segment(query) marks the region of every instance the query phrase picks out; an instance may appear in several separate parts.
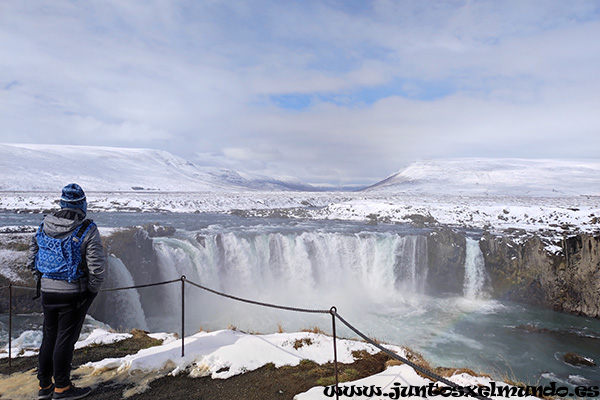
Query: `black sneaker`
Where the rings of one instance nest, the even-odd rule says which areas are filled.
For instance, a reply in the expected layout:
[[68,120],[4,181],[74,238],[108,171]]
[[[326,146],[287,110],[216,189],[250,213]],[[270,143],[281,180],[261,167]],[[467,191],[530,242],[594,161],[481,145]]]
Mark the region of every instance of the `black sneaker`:
[[53,399],[74,400],[83,398],[87,396],[91,393],[92,389],[88,387],[80,388],[76,387],[72,385],[69,389],[61,393],[55,391],[53,394]]
[[47,388],[40,388],[38,392],[38,400],[44,400],[51,399],[53,395],[54,389],[54,384],[52,384]]

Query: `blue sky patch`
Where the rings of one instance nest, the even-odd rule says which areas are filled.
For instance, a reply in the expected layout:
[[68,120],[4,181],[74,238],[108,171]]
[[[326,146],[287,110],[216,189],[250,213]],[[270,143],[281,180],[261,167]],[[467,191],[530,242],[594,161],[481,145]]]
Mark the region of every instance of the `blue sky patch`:
[[436,81],[402,80],[400,79],[388,84],[374,87],[366,87],[351,91],[341,92],[319,93],[278,94],[268,97],[271,103],[281,108],[292,110],[302,110],[307,109],[315,103],[324,102],[347,107],[371,105],[383,99],[394,96],[402,97],[413,100],[428,101],[433,101],[451,95],[457,91],[456,85],[451,82],[445,81]]

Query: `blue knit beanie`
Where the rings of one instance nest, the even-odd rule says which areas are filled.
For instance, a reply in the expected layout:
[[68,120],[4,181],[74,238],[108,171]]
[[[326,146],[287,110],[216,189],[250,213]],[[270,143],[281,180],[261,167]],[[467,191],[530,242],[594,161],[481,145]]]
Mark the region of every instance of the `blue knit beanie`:
[[61,198],[60,203],[61,208],[78,208],[82,210],[87,213],[87,203],[85,194],[82,188],[78,184],[72,183],[65,186],[62,190],[62,194]]

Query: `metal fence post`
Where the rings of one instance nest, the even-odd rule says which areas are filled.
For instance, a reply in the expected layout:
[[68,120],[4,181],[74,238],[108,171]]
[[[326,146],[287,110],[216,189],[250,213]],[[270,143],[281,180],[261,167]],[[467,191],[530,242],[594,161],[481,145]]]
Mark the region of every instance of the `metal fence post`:
[[9,324],[8,345],[8,361],[9,369],[11,369],[12,365],[12,281],[9,285]]
[[184,356],[184,349],[185,327],[185,282],[186,278],[184,274],[181,277],[181,342],[181,354],[183,358]]
[[335,306],[331,306],[330,313],[332,317],[332,331],[333,337],[334,359],[335,381],[335,385],[336,399],[340,400],[339,399],[339,389],[338,366],[337,357],[336,330],[336,326],[335,321],[337,309]]

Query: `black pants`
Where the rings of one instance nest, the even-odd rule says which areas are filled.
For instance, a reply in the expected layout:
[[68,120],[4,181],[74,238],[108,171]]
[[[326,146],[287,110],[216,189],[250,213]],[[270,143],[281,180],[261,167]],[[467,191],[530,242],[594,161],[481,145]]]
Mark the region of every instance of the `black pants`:
[[71,385],[70,379],[71,365],[75,344],[79,337],[86,314],[97,293],[87,291],[83,293],[70,293],[42,292],[41,299],[44,314],[43,339],[39,354],[38,377],[41,387],[48,387],[52,382],[52,377],[54,377],[55,386],[61,388]]

